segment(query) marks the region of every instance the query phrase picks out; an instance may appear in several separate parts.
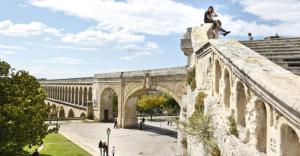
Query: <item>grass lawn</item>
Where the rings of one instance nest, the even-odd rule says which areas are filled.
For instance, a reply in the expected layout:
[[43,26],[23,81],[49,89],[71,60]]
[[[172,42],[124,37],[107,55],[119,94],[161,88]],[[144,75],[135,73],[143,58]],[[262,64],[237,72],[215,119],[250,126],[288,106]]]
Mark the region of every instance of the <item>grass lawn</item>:
[[[81,148],[60,134],[58,133],[52,133],[50,134],[49,134],[43,139],[44,143],[44,147],[41,152],[40,151],[41,156],[91,156],[91,155]],[[31,153],[37,148],[35,147],[34,147],[30,149],[27,147],[25,147],[24,150],[29,152]]]

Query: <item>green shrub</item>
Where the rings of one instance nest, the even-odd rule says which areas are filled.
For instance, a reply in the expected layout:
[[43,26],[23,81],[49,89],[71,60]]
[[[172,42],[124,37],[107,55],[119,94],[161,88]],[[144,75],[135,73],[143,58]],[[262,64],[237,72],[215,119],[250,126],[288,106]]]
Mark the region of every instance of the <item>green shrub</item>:
[[196,100],[195,109],[201,111],[199,112],[203,112],[204,108],[204,99],[205,99],[207,95],[203,92],[199,92],[196,98]]
[[190,69],[187,74],[187,84],[191,86],[192,91],[194,91],[196,88],[195,71],[195,67],[194,67]]
[[231,115],[227,118],[228,120],[229,129],[228,134],[231,135],[235,135],[233,136],[239,137],[239,133],[237,129],[237,125],[235,120],[235,116],[233,115]]
[[206,115],[198,109],[196,109],[194,113],[192,115],[188,120],[188,122],[186,126],[187,130],[187,133],[196,137],[204,146],[207,151],[209,151],[212,156],[220,156],[221,154],[221,152],[213,136],[214,132],[214,129],[212,124],[212,120],[210,115]]
[[187,148],[187,138],[184,137],[181,141],[181,143],[186,150]]

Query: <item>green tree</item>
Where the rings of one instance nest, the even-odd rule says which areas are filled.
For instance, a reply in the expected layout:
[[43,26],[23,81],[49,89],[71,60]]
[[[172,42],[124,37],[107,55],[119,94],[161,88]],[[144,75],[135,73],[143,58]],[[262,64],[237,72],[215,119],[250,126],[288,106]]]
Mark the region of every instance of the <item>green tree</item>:
[[45,124],[45,119],[49,117],[49,109],[44,103],[46,96],[45,92],[36,79],[36,78],[30,75],[25,71],[14,71],[9,64],[5,62],[0,60],[0,129],[0,155],[19,155],[22,153],[24,145],[29,145],[29,146],[42,144],[42,140],[49,131],[48,124]]
[[163,106],[162,106],[164,111],[165,111],[170,115],[179,114],[180,110],[180,108],[178,104],[171,96],[165,95],[164,94],[165,100],[165,102]]
[[160,95],[144,95],[139,99],[138,103],[139,109],[142,109],[146,111],[150,112],[151,118],[152,121],[153,112],[154,113],[156,109],[158,109],[162,107],[162,105],[164,105],[166,101],[166,98],[164,96]]

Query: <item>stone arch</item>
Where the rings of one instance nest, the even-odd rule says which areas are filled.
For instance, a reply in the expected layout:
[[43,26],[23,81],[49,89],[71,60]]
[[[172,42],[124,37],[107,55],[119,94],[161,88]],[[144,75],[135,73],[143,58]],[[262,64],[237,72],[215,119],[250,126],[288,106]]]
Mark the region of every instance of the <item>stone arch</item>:
[[55,86],[55,95],[54,99],[57,99],[58,95],[58,88],[59,87]]
[[75,102],[74,97],[75,99],[75,94],[74,87],[72,87],[72,91],[71,95],[72,93],[71,98],[71,103],[74,104]]
[[255,109],[257,113],[257,124],[256,133],[257,145],[257,149],[261,152],[262,152],[266,153],[267,149],[266,150],[267,144],[267,110],[265,105],[263,101],[259,100],[258,99],[255,103]]
[[65,94],[64,98],[64,102],[67,102],[68,94],[68,87],[65,87],[65,91],[64,96]]
[[71,87],[69,87],[68,90],[68,101],[66,102],[71,103],[71,95],[72,97]]
[[75,92],[75,104],[78,104],[78,87],[76,87]]
[[83,106],[87,106],[87,89],[88,88],[84,87],[83,94]]
[[55,109],[56,109],[56,105],[54,104],[50,105]]
[[50,98],[53,98],[54,92],[54,87],[52,85],[50,88]]
[[75,117],[74,112],[71,108],[68,113],[68,118],[74,118]]
[[80,116],[81,121],[82,120],[86,119],[86,114],[85,113],[81,113]]
[[280,143],[281,155],[284,156],[299,156],[300,150],[300,143],[299,138],[297,134],[293,128],[292,128],[287,124],[282,124],[280,128],[280,135],[281,145]]
[[231,89],[230,76],[228,69],[225,69],[224,72],[224,95],[223,93],[224,98],[223,100],[225,108],[229,108],[230,106]]
[[[55,113],[52,112],[51,114],[53,115],[51,117],[57,117],[58,114],[58,112],[57,112],[58,110],[57,110],[56,105],[54,104],[51,105],[51,108],[53,108],[52,111],[55,111]],[[53,113],[53,114],[52,113]]]
[[[112,121],[113,119],[113,114],[117,115],[118,112],[113,112],[113,100],[114,96],[117,96],[117,94],[115,90],[113,88],[109,87],[104,89],[103,90],[100,95],[100,120],[105,121]],[[118,105],[117,108],[118,110]]]
[[92,87],[89,87],[88,92],[88,101],[92,101]]
[[59,100],[60,98],[60,88],[61,87],[57,86],[57,99],[55,100]]
[[58,100],[62,101],[63,97],[63,87],[60,87],[60,99]]
[[82,105],[83,96],[83,92],[82,87],[80,87],[79,92],[79,105]]
[[[122,121],[122,126],[125,128],[129,128],[136,127],[137,122],[136,111],[136,110],[138,99],[139,96],[144,94],[145,92],[145,88],[142,86],[140,86],[130,91],[125,98],[125,104],[124,111],[123,109],[124,115]],[[173,93],[167,89],[163,87],[157,86],[155,89],[155,90],[160,91],[172,97],[178,104],[181,108],[181,101],[179,97],[178,97]]]
[[59,109],[59,118],[65,118],[65,114],[64,107],[62,105]]
[[63,97],[63,87],[60,87],[60,99],[58,100],[62,101]]
[[220,64],[218,60],[216,60],[215,63],[215,85],[214,89],[215,87],[215,91],[218,95],[219,91],[219,90],[220,86],[219,88],[220,81],[222,74],[222,72]]
[[246,106],[247,102],[246,99],[246,95],[245,91],[244,86],[241,81],[238,81],[236,85],[236,95],[237,93],[236,102],[236,106],[237,110],[236,108],[237,114],[237,123],[241,126],[245,127],[246,125],[245,117],[246,113]]

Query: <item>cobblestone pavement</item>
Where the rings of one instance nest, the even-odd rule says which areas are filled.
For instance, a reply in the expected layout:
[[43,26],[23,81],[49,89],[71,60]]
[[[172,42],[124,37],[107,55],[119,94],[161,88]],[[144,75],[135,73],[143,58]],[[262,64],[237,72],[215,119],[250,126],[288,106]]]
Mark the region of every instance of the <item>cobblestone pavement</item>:
[[[113,123],[78,123],[74,122],[62,124],[60,128],[60,133],[92,154],[96,156],[100,156],[98,147],[99,139],[107,142],[107,138],[106,129],[111,127],[111,131],[109,143],[110,147],[115,146],[116,150],[115,156],[174,156],[176,153],[176,140],[177,134],[175,126],[166,126],[166,122],[152,122],[146,121],[146,125],[145,130],[129,129],[113,129]],[[111,150],[110,153],[111,156]]]

